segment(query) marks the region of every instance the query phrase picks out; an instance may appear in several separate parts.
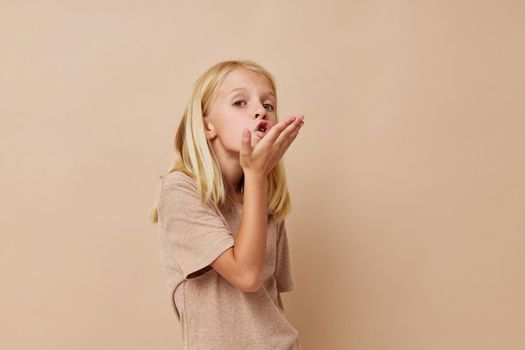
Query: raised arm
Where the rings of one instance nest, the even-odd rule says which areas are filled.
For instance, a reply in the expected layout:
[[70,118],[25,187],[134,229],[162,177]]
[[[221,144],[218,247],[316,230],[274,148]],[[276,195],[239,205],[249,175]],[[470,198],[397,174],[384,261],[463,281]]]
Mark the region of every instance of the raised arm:
[[242,216],[239,231],[235,240],[235,245],[227,250],[216,259],[211,265],[218,273],[234,286],[244,292],[253,292],[258,290],[262,285],[262,281],[266,248],[267,226],[267,177],[249,172],[244,175],[244,185],[243,208]]
[[261,288],[263,275],[264,261],[266,249],[267,221],[268,214],[267,209],[267,177],[271,170],[275,167],[297,135],[303,123],[304,116],[287,118],[273,126],[255,146],[251,147],[251,134],[249,129],[245,129],[242,138],[239,156],[240,164],[243,170],[244,176],[243,211],[239,231],[235,240],[235,245],[224,252],[211,264],[214,269],[233,285],[245,292],[253,292]]

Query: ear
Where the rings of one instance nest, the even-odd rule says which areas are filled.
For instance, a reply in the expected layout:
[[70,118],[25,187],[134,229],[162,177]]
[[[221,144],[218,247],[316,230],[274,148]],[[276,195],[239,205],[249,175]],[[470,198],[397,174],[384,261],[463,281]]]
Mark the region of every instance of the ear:
[[213,139],[216,135],[215,127],[208,116],[206,116],[203,118],[204,124],[204,128],[207,139]]

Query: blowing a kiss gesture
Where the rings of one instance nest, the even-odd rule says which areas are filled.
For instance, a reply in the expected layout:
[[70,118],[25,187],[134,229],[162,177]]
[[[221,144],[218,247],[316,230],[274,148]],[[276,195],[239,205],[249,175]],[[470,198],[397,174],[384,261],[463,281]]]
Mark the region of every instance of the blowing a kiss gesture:
[[266,177],[277,164],[297,136],[304,123],[304,115],[288,117],[278,123],[265,132],[259,142],[253,148],[251,145],[252,132],[248,129],[244,129],[241,139],[240,158],[240,164],[245,173],[249,172],[257,174],[262,174]]

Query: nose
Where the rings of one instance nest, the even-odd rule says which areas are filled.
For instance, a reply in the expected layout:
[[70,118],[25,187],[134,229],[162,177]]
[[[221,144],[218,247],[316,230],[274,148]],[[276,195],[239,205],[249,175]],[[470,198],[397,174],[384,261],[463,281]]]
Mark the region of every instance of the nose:
[[255,116],[257,118],[263,117],[262,118],[262,119],[266,119],[267,114],[267,110],[265,109],[263,105],[260,105],[256,111]]

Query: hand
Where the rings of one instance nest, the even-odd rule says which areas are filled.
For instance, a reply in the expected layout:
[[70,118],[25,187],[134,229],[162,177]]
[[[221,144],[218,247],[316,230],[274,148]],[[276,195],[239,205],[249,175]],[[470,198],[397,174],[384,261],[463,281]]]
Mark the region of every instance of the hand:
[[277,164],[298,134],[300,129],[304,123],[304,115],[288,117],[274,125],[258,143],[255,147],[251,146],[251,132],[248,128],[246,133],[241,136],[240,164],[245,173],[249,172],[265,176],[266,177]]

